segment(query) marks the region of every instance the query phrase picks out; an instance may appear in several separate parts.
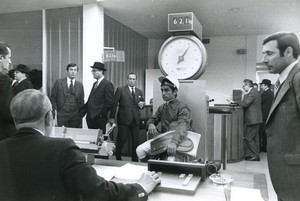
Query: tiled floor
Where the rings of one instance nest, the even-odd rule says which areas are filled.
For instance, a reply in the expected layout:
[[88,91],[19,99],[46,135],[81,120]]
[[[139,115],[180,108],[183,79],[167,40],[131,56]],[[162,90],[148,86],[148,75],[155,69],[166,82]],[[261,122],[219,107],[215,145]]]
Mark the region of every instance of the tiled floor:
[[[266,175],[267,183],[268,187],[268,191],[269,201],[277,201],[277,196],[273,188],[270,178],[268,168],[267,158],[267,154],[265,153],[261,153],[260,155],[261,161],[257,162],[258,161],[245,161],[245,160],[238,162],[232,163],[228,163],[226,169],[229,170],[235,170],[248,172],[252,172],[265,173]],[[128,157],[122,157],[123,160],[127,160],[129,161],[132,160]]]

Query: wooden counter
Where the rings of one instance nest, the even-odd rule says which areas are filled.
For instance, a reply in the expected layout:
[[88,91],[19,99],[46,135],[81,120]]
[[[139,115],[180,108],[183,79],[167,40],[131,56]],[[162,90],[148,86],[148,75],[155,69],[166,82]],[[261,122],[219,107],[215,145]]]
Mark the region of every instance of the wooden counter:
[[222,131],[222,115],[226,115],[226,124],[223,128],[225,128],[226,135],[227,155],[227,162],[233,162],[242,160],[244,155],[243,146],[243,108],[239,106],[229,106],[223,105],[225,106],[215,106],[209,107],[208,128],[208,135],[210,135],[211,142],[210,151],[211,154],[209,158],[211,160],[220,161],[222,152],[221,145],[222,136],[221,135]]

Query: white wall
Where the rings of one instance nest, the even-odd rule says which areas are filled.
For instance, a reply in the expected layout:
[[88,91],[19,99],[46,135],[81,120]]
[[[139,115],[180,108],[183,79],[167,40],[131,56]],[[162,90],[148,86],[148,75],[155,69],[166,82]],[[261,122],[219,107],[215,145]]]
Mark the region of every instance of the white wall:
[[[236,88],[241,88],[243,84],[243,80],[246,78],[252,79],[254,82],[256,79],[256,56],[257,36],[226,36],[222,37],[210,37],[210,44],[205,44],[208,56],[207,65],[206,69],[204,73],[199,79],[206,80],[207,94],[210,98],[216,100],[209,104],[224,103],[228,103],[226,99],[232,100],[232,90]],[[237,49],[246,49],[247,53],[243,55],[238,55],[236,52]],[[146,85],[146,99],[148,94],[150,97],[152,93],[147,90],[152,90],[151,86],[147,87],[147,82]],[[153,48],[148,51],[156,51],[156,54],[158,54],[159,48]],[[152,77],[148,79],[151,80],[156,79]],[[152,43],[154,43],[152,38]]]

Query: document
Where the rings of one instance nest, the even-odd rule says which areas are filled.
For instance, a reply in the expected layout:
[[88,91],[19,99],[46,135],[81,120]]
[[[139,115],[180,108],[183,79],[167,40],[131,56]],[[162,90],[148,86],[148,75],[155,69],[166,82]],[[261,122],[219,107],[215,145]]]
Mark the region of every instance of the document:
[[115,177],[119,179],[130,180],[137,180],[141,177],[144,172],[147,172],[147,166],[144,166],[134,165],[130,163],[128,163],[120,167],[119,168],[115,173]]
[[261,196],[260,190],[258,189],[243,188],[239,187],[231,187],[231,197],[230,201],[264,201],[264,200]]

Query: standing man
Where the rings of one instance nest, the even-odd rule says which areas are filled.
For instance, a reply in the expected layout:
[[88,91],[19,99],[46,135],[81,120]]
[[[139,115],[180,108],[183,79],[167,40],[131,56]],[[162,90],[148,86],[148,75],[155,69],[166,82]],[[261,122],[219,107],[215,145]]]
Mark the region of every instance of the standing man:
[[33,86],[31,82],[28,78],[30,71],[29,67],[23,64],[18,64],[14,72],[14,77],[16,81],[14,83],[12,87],[13,91],[13,96],[14,96],[18,93],[26,89],[33,89]]
[[11,135],[16,131],[15,127],[10,111],[10,102],[12,98],[12,81],[8,75],[5,73],[7,73],[9,69],[9,65],[11,64],[11,51],[10,47],[6,44],[2,42],[0,42],[0,141],[4,139],[9,137]]
[[116,148],[116,159],[121,160],[122,149],[124,145],[130,136],[131,140],[132,150],[131,157],[132,155],[132,161],[138,161],[138,158],[136,154],[136,149],[139,144],[139,136],[140,118],[140,114],[139,110],[144,107],[144,101],[143,92],[135,86],[137,77],[135,73],[129,73],[127,76],[127,85],[120,87],[118,87],[114,96],[114,103],[110,115],[110,123],[114,123],[115,114],[118,106],[119,106],[118,111],[117,119],[118,127],[118,132]]
[[263,122],[260,126],[260,151],[265,152],[266,152],[267,148],[267,138],[265,130],[265,123],[267,119],[272,103],[273,103],[274,95],[273,91],[270,89],[271,83],[272,82],[268,79],[263,79],[261,85],[262,92],[261,97],[261,106],[262,112]]
[[57,111],[57,126],[61,127],[61,126],[77,128],[82,128],[82,119],[79,113],[79,109],[84,105],[84,93],[83,84],[75,79],[77,75],[79,68],[76,63],[69,63],[66,68],[67,77],[62,79],[58,79],[55,83],[52,89],[50,99],[53,107],[54,115]]
[[11,102],[11,113],[14,119],[18,131],[9,138],[0,142],[0,196],[1,200],[9,200],[13,201],[24,200],[35,200],[43,201],[58,200],[62,201],[73,200],[130,201],[143,201],[147,200],[148,195],[160,181],[158,175],[154,172],[145,172],[141,177],[137,183],[127,184],[115,183],[98,176],[94,168],[87,163],[83,155],[72,139],[54,138],[48,137],[51,132],[53,124],[52,107],[50,101],[47,96],[38,90],[28,89],[17,94]]
[[244,150],[245,160],[252,161],[260,161],[259,152],[259,131],[260,123],[262,123],[261,99],[259,92],[253,87],[253,84],[252,80],[246,79],[242,82],[244,82],[243,88],[246,92],[241,103],[241,105],[244,109],[244,122],[245,126],[244,139]]
[[[165,103],[159,106],[154,116],[149,119],[147,123],[149,135],[154,137],[160,134],[168,131],[175,130],[171,140],[170,144],[167,145],[167,156],[175,157],[177,148],[183,137],[187,136],[187,132],[191,129],[190,125],[191,119],[191,114],[190,110],[187,105],[183,103],[177,99],[177,94],[179,87],[179,83],[178,79],[172,76],[165,77],[160,77],[162,97]],[[142,144],[137,147],[136,151],[139,158],[142,162],[146,162],[149,158],[151,149],[151,139]],[[159,132],[156,127],[160,122],[162,130]]]
[[95,129],[101,129],[105,134],[106,128],[106,123],[108,119],[108,114],[112,107],[114,98],[114,88],[113,84],[104,77],[106,69],[104,64],[100,62],[94,62],[94,66],[91,66],[93,76],[96,80],[90,93],[88,100],[85,104],[82,109],[82,117],[87,113],[86,120],[88,128]]
[[293,33],[276,33],[264,39],[263,44],[263,61],[266,65],[270,73],[275,74],[279,73],[279,78],[276,83],[274,89],[275,97],[266,122],[267,144],[267,150],[268,164],[271,180],[279,201],[298,201],[300,197],[300,111],[300,66],[297,59],[300,53],[300,46],[297,36]]

